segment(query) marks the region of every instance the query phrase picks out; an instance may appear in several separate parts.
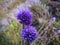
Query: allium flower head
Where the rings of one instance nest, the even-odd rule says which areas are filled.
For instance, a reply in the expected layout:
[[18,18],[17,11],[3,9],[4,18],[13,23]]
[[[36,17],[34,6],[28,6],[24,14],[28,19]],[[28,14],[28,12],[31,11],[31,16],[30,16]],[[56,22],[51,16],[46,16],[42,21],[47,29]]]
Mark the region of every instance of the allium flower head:
[[34,27],[30,26],[29,26],[25,28],[24,28],[21,33],[22,39],[29,42],[29,43],[33,42],[37,39],[38,35],[38,33]]
[[20,23],[22,23],[26,25],[30,25],[32,22],[32,17],[33,19],[32,12],[30,10],[26,9],[21,11],[20,11],[17,16],[17,20],[18,19]]

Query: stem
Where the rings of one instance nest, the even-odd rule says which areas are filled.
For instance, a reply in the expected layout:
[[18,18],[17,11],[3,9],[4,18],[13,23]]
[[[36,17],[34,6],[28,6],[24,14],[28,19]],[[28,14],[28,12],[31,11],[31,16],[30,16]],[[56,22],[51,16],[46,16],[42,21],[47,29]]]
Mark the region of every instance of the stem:
[[30,44],[27,40],[26,45],[30,45]]
[[[23,39],[22,41],[22,45],[24,45],[25,44]],[[23,30],[25,26],[23,23]]]
[[23,23],[23,28],[24,30],[25,26]]

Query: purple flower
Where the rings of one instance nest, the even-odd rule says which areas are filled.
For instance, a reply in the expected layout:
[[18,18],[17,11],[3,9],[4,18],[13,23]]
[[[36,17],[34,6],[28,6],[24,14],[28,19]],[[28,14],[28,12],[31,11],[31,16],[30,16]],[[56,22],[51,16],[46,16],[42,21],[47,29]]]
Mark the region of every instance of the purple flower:
[[33,16],[32,17],[32,12],[30,10],[26,9],[21,11],[20,11],[17,16],[17,20],[18,19],[20,23],[27,25],[31,25]]
[[52,21],[55,21],[56,19],[56,17],[54,17],[53,16]]
[[57,33],[60,34],[60,30],[58,30]]
[[22,39],[30,43],[35,41],[36,40],[38,36],[38,32],[36,31],[35,27],[29,26],[25,28],[24,28],[21,33]]

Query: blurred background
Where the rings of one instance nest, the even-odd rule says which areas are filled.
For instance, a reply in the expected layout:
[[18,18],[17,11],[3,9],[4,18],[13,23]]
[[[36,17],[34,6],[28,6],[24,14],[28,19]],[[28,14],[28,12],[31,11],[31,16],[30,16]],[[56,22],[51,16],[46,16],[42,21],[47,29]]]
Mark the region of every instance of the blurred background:
[[22,45],[23,41],[22,43],[21,35],[19,34],[21,31],[23,27],[23,25],[18,22],[16,18],[16,15],[23,9],[30,9],[33,14],[33,21],[32,26],[36,27],[37,30],[39,34],[39,36],[36,42],[35,42],[30,45],[60,45],[60,0],[0,0],[0,45]]

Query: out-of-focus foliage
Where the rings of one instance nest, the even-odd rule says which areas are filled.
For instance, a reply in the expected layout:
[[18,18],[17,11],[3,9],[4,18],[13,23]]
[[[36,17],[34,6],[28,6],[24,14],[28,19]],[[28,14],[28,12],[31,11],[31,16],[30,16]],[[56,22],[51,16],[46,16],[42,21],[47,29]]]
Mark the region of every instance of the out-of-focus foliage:
[[16,1],[16,2],[11,5],[7,8],[8,10],[9,11],[10,11],[15,8],[16,8],[16,6],[20,4],[21,3],[23,3],[19,0]]
[[5,19],[6,15],[1,13],[0,14],[0,22],[4,17]]
[[18,22],[14,21],[10,24],[9,29],[8,31],[4,31],[3,35],[4,34],[1,38],[0,36],[1,39],[2,37],[1,42],[3,43],[0,43],[2,45],[17,45],[21,44],[21,38],[19,34],[20,30],[21,32],[22,26],[23,25],[16,23]]
[[56,21],[54,25],[57,29],[60,29],[60,21]]

